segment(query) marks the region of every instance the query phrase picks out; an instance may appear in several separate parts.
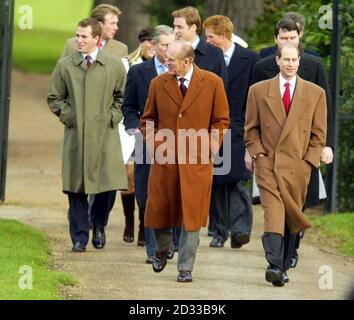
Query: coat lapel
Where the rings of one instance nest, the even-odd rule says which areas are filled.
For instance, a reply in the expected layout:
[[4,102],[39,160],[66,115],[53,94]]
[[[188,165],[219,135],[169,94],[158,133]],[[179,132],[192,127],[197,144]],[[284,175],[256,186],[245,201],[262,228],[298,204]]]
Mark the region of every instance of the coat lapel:
[[241,50],[239,45],[235,44],[235,49],[233,54],[231,58],[229,66],[228,67],[227,66],[229,83],[240,74],[247,65],[248,63],[249,58],[247,55],[243,54]]
[[157,76],[156,68],[155,67],[154,58],[153,58],[149,60],[144,67],[144,69],[143,76],[148,86],[151,82],[151,80]]
[[279,139],[279,143],[286,138],[286,137],[294,126],[299,120],[305,112],[307,106],[306,102],[307,96],[307,92],[304,80],[297,76],[296,86],[292,101],[291,103],[290,110],[283,129]]
[[184,112],[192,103],[196,98],[203,87],[203,82],[202,84],[203,77],[199,71],[199,69],[195,64],[193,65],[194,69],[193,74],[187,91],[185,96],[181,107],[180,112]]
[[178,106],[179,107],[181,106],[183,101],[183,97],[178,85],[176,78],[174,75],[169,74],[167,75],[166,76],[164,86],[168,94],[174,101]]
[[266,103],[275,118],[278,123],[280,127],[283,127],[287,117],[284,109],[282,100],[279,87],[279,75],[271,79],[269,86],[268,94],[265,98]]

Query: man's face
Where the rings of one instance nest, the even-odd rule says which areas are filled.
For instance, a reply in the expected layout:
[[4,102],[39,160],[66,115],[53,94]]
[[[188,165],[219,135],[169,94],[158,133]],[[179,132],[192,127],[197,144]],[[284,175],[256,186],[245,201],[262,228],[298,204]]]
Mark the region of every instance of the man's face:
[[171,74],[178,76],[185,76],[188,71],[191,64],[191,63],[190,59],[183,59],[179,56],[178,51],[174,48],[169,48],[167,51],[167,61],[168,73]]
[[176,37],[172,34],[168,35],[161,35],[158,42],[155,46],[156,57],[161,63],[166,64],[167,60],[167,51],[169,46],[174,42],[175,38]]
[[185,18],[180,17],[176,17],[175,16],[173,26],[174,24],[174,32],[178,40],[191,41],[189,42],[193,41],[197,34],[196,33],[196,27],[195,25],[189,26],[186,22]]
[[221,35],[218,35],[214,33],[213,29],[209,28],[206,28],[205,31],[206,37],[206,41],[210,44],[217,47],[222,48],[224,44],[225,40],[225,37]]
[[294,76],[295,76],[298,70],[300,59],[297,49],[295,48],[284,47],[282,50],[282,54],[280,58],[276,55],[276,60],[282,75],[285,79],[289,80]]
[[104,23],[99,23],[101,24],[102,32],[102,39],[104,40],[113,39],[115,35],[118,30],[118,24],[119,20],[117,16],[113,14],[106,14],[104,18]]
[[76,42],[77,50],[81,53],[89,53],[95,50],[96,49],[99,38],[98,34],[96,37],[92,37],[92,30],[91,26],[85,27],[80,27],[80,25],[77,29],[76,36]]
[[275,43],[279,46],[281,46],[287,43],[292,43],[298,45],[299,43],[299,35],[296,30],[290,31],[285,30],[287,29],[280,29],[277,37],[275,37]]

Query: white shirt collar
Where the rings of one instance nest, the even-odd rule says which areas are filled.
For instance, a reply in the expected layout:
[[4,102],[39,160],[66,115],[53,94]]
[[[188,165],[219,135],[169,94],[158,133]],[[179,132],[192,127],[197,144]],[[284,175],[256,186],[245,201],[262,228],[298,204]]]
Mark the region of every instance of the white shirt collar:
[[290,83],[290,87],[293,89],[295,88],[296,84],[296,79],[297,79],[296,75],[290,80],[286,80],[282,75],[280,72],[279,76],[280,88],[283,88],[284,87],[286,82],[289,82]]
[[200,37],[198,35],[197,38],[193,41],[192,46],[195,51],[200,41]]
[[224,53],[224,57],[226,65],[228,66],[231,60],[233,54],[235,50],[235,46],[236,47],[234,43],[232,43],[231,47],[225,52]]
[[190,69],[186,75],[182,77],[181,76],[177,76],[177,78],[178,82],[180,78],[184,78],[187,80],[184,83],[187,88],[188,88],[189,85],[193,74],[194,69],[193,64],[192,64]]
[[92,52],[90,53],[82,53],[83,58],[85,59],[87,55],[90,55],[91,57],[92,62],[96,61],[99,50],[98,47]]

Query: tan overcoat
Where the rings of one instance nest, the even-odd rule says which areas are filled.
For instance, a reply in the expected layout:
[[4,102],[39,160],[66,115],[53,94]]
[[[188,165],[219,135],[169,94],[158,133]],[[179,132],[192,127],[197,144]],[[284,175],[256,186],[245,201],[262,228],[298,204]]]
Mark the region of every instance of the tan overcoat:
[[[201,227],[206,225],[209,209],[213,173],[212,156],[220,146],[223,134],[223,129],[229,129],[229,109],[227,99],[222,80],[214,74],[200,69],[195,65],[191,81],[185,97],[183,98],[175,76],[166,73],[161,75],[153,80],[150,86],[144,114],[141,119],[141,129],[149,149],[149,139],[156,135],[157,130],[168,129],[174,134],[172,143],[166,142],[167,150],[175,150],[176,154],[174,160],[176,164],[159,164],[155,162],[151,166],[148,184],[148,196],[146,208],[145,223],[147,227],[156,228],[177,227],[181,226],[182,222],[186,231],[198,231]],[[196,165],[189,161],[189,152],[184,153],[182,149],[177,147],[179,142],[186,137],[182,129],[205,129],[208,141],[214,141],[207,145],[207,159],[203,164],[201,158],[201,150],[205,150],[198,139],[198,147],[196,151]],[[154,127],[151,135],[147,131],[147,120],[154,121]],[[211,129],[220,129],[218,139],[211,138]],[[157,141],[150,149],[158,150],[165,142]],[[187,149],[192,144],[191,140],[187,139]],[[181,155],[185,155],[187,161],[183,163]]]
[[284,235],[285,220],[293,234],[311,227],[310,223],[302,212],[302,208],[304,203],[312,167],[319,167],[320,159],[326,140],[326,97],[323,89],[314,84],[297,77],[296,87],[288,116],[285,113],[280,92],[279,75],[271,79],[260,82],[250,87],[247,105],[244,140],[251,156],[261,153],[265,153],[266,157],[256,157],[256,181],[259,188],[261,201],[265,214],[265,232],[278,233]]

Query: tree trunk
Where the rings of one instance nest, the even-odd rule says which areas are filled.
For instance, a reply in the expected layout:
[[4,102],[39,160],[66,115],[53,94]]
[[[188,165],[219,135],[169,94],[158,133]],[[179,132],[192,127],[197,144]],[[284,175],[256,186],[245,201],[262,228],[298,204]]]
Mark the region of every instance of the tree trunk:
[[257,16],[261,14],[263,10],[263,4],[264,0],[221,0],[217,1],[213,0],[206,0],[205,7],[205,18],[217,14],[224,15],[230,18],[234,25],[234,33],[243,36],[245,35],[245,30],[249,28],[254,28]]
[[115,38],[120,41],[128,45],[129,49],[129,52],[131,52],[138,46],[139,42],[137,36],[139,31],[144,27],[150,25],[150,18],[144,11],[145,5],[150,1],[148,0],[96,0],[94,2],[94,7],[100,4],[104,3],[114,5],[118,7],[122,12],[122,13],[119,19],[119,29],[117,33]]

